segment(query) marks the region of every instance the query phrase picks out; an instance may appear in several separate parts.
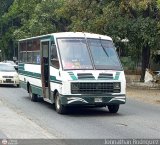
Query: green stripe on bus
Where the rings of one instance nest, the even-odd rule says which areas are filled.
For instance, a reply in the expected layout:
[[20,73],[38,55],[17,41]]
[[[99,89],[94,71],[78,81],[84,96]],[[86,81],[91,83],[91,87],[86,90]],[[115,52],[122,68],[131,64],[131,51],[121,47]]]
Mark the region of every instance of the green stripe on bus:
[[67,72],[70,74],[75,74],[72,72]]
[[[19,70],[19,74],[22,75],[29,77],[36,78],[37,79],[41,79],[41,74],[27,71],[21,70]],[[61,84],[63,82],[61,80],[57,80],[55,76],[50,76],[50,82],[59,83]]]
[[36,78],[40,79],[41,78],[41,74],[27,71],[21,70],[19,70],[19,74],[27,76]]
[[50,81],[50,82],[55,83],[62,84],[62,81],[52,81],[54,80]]
[[17,65],[21,66],[24,66],[24,63],[20,63]]
[[39,39],[42,40],[42,41],[48,39],[51,41],[53,41],[54,44],[55,42],[54,41],[54,37],[51,35],[47,35],[49,36],[45,36]]
[[74,74],[73,72],[68,72],[68,73],[72,79],[73,80],[77,80],[77,78]]
[[120,72],[116,72],[116,74],[114,80],[118,80],[120,75]]
[[74,75],[70,75],[70,76],[72,79],[73,80],[77,80],[76,76]]
[[[37,86],[32,84],[29,85],[31,85],[32,93],[37,94],[42,96],[42,87]],[[20,81],[20,86],[26,90],[27,90],[27,83],[23,81]]]
[[57,80],[55,76],[50,76],[50,82],[58,83],[62,84],[62,81],[61,80]]
[[19,70],[24,70],[24,64],[22,63],[20,64],[18,64],[18,70],[21,69]]
[[56,77],[54,76],[50,76],[50,80],[51,80],[55,81],[56,79]]
[[32,93],[37,94],[41,96],[42,96],[43,92],[42,94],[42,87],[36,86],[31,84]]

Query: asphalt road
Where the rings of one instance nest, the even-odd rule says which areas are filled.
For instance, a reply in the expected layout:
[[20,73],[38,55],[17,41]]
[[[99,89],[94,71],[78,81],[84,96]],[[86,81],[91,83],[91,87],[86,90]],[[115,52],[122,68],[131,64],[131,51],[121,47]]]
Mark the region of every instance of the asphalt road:
[[60,115],[55,112],[54,108],[51,104],[44,102],[31,102],[27,92],[20,88],[0,86],[0,99],[10,108],[29,119],[40,126],[53,135],[58,138],[75,139],[99,139],[124,138],[122,139],[129,138],[160,138],[160,106],[147,104],[133,100],[128,99],[126,105],[121,105],[118,114],[110,114],[107,108],[84,108],[86,109],[79,108],[77,109],[73,108],[69,110],[67,115]]

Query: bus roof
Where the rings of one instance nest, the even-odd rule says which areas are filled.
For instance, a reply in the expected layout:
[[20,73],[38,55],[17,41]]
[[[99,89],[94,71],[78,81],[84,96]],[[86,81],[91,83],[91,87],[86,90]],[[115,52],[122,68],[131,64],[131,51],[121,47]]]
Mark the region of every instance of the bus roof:
[[29,40],[39,38],[49,37],[54,36],[56,38],[65,38],[63,37],[68,38],[66,37],[71,38],[76,37],[83,38],[81,37],[92,38],[98,38],[99,40],[99,38],[103,39],[112,40],[111,37],[104,35],[97,34],[84,32],[60,32],[58,33],[54,33],[43,35],[38,36],[34,37],[32,37],[24,39],[20,39],[19,41]]

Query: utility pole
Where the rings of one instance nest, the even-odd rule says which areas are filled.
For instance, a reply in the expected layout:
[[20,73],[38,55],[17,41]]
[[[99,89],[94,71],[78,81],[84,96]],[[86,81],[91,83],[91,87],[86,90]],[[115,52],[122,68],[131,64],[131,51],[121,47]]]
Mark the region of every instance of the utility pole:
[[0,61],[2,61],[1,49],[0,52]]

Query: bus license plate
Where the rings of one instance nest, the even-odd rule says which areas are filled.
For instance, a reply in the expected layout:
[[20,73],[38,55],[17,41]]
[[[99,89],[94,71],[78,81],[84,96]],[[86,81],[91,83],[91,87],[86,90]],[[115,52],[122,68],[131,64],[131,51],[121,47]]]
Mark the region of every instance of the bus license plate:
[[95,98],[95,102],[98,103],[98,102],[102,102],[102,98]]
[[6,82],[9,83],[11,82],[11,79],[6,79]]

